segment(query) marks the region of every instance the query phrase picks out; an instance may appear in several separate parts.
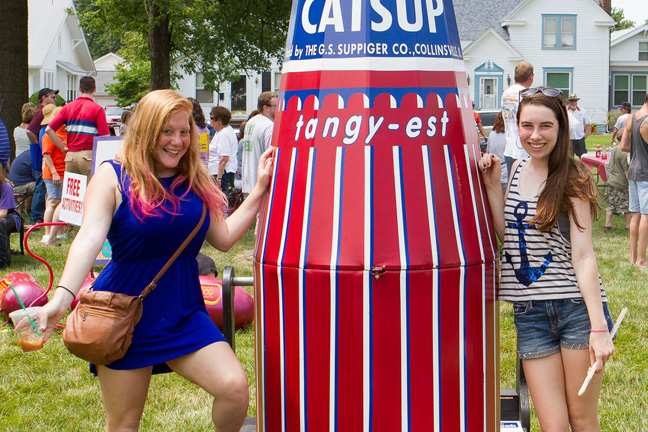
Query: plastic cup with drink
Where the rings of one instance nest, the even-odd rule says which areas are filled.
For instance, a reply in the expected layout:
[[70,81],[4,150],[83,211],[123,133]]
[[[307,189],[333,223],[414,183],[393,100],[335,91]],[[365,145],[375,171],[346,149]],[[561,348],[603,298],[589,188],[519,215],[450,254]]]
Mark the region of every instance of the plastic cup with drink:
[[44,344],[43,335],[39,328],[40,320],[39,316],[41,307],[31,307],[24,309],[19,309],[9,314],[11,320],[14,324],[14,332],[18,335],[20,346],[24,352],[29,352],[37,350],[43,347]]

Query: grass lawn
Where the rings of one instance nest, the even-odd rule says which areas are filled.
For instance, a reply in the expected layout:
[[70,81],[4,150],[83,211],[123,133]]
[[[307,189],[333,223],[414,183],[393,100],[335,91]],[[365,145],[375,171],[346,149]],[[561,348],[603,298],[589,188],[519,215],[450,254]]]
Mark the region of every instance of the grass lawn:
[[[70,355],[63,346],[59,332],[55,332],[46,347],[36,353],[22,353],[9,325],[0,326],[0,431],[103,431],[105,426],[98,381],[88,372],[87,363]],[[620,215],[613,219],[614,231],[603,231],[603,217],[594,223],[593,236],[600,271],[607,292],[611,313],[616,318],[623,307],[628,307],[629,311],[616,342],[616,352],[607,364],[600,404],[600,418],[603,431],[648,431],[648,381],[646,375],[648,360],[648,296],[645,288],[648,271],[629,265],[628,235]],[[210,420],[211,398],[196,386],[173,374],[153,376],[141,427],[142,431],[212,431]],[[501,308],[501,387],[513,387],[515,379],[515,340],[511,305],[502,303]],[[253,231],[249,231],[230,252],[223,254],[204,246],[203,252],[214,258],[221,272],[224,265],[234,265],[238,276],[252,276]],[[237,333],[237,354],[248,374],[251,400],[248,415],[255,416],[254,353],[254,336],[252,327]],[[63,240],[61,248],[47,248],[39,243],[41,233],[37,233],[29,239],[32,250],[53,265],[56,279],[61,274],[70,240]],[[29,272],[46,288],[49,277],[44,265],[27,256],[14,256],[11,270]],[[609,135],[589,137],[587,143],[589,149],[596,148],[596,142],[610,142]],[[539,431],[537,419],[532,417],[532,430]],[[17,235],[12,235],[12,248],[17,249]]]

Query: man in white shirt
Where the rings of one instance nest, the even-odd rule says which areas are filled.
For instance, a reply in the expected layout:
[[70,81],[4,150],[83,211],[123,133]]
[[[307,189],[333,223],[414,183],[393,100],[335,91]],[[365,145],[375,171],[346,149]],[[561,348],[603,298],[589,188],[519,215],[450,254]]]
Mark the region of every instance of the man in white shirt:
[[227,108],[220,106],[216,106],[212,108],[210,115],[210,123],[212,127],[216,132],[212,140],[209,145],[209,163],[208,168],[210,173],[214,178],[217,184],[228,198],[228,207],[231,208],[231,189],[234,185],[234,178],[238,163],[237,160],[238,140],[235,132],[229,123],[231,119],[231,112]]
[[520,91],[531,86],[534,78],[534,70],[533,65],[523,60],[515,66],[515,83],[510,88],[503,92],[501,101],[502,113],[505,125],[506,147],[504,151],[508,172],[511,173],[513,162],[518,159],[529,156],[523,148],[520,141],[517,123],[517,113],[519,102],[519,95]]
[[611,142],[613,146],[616,142],[616,137],[620,141],[624,130],[626,126],[627,119],[631,112],[631,106],[629,102],[623,102],[619,107],[621,115],[618,118],[614,126]]
[[249,194],[255,186],[257,178],[257,167],[261,154],[270,147],[271,143],[278,100],[278,95],[273,92],[263,92],[258,99],[258,108],[261,114],[255,116],[247,122],[244,133],[244,137],[241,141],[242,147],[242,190],[245,195]]
[[570,130],[572,149],[574,154],[580,159],[581,156],[587,152],[585,141],[591,130],[591,121],[586,111],[579,108],[577,101],[581,98],[578,98],[576,93],[568,95],[568,111],[570,122]]

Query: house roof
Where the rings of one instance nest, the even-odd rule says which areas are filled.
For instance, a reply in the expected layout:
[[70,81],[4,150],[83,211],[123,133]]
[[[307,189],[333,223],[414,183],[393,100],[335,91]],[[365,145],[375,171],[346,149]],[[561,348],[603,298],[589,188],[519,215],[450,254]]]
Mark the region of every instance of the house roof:
[[125,60],[124,58],[112,52],[110,52],[95,60],[94,59],[95,68],[99,71],[114,71],[116,65],[124,62]]
[[455,14],[457,22],[460,39],[463,41],[472,41],[478,38],[490,27],[500,36],[505,40],[509,40],[508,32],[501,26],[502,19],[519,4],[521,0],[464,0],[455,2],[454,3]]
[[[492,28],[497,34],[507,41],[509,40],[509,35],[506,28],[501,25],[507,20],[511,18],[517,11],[533,0],[461,0],[454,2],[455,15],[457,20],[458,29],[461,41],[473,41],[480,37],[488,28]],[[600,0],[589,0],[593,3],[600,7]]]
[[639,34],[643,33],[643,37],[648,36],[648,23],[640,26],[628,29],[621,30],[612,32],[611,37],[611,46],[614,46],[618,44]]
[[[41,68],[52,47],[56,42],[57,36],[64,26],[68,26],[71,35],[75,41],[74,50],[78,56],[83,73],[96,72],[85,38],[78,21],[72,0],[58,0],[54,2],[50,0],[29,0],[28,31],[29,44],[28,59],[30,68]],[[69,15],[68,10],[74,12]]]
[[489,35],[493,35],[494,38],[502,45],[504,49],[508,51],[510,56],[517,59],[522,60],[523,58],[522,54],[516,49],[496,31],[493,28],[489,27],[476,39],[463,49],[464,57],[469,56],[471,51],[477,47],[480,43],[483,40]]

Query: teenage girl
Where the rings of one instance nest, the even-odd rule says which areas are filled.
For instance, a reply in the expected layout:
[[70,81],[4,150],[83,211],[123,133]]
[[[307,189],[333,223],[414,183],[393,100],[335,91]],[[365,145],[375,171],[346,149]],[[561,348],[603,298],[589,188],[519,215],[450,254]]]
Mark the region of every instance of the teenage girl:
[[[500,186],[501,164],[498,157],[485,153],[480,163],[497,234],[503,245],[499,299],[512,302],[520,356],[542,431],[584,431],[599,431],[597,408],[605,362],[614,350],[609,331],[613,323],[606,305],[606,296],[601,284],[591,238],[591,219],[597,212],[597,190],[589,170],[572,155],[567,114],[560,90],[540,87],[521,90],[518,117],[520,141],[530,157],[515,161],[505,197]],[[595,365],[597,373],[583,396],[577,395],[591,365]]]

